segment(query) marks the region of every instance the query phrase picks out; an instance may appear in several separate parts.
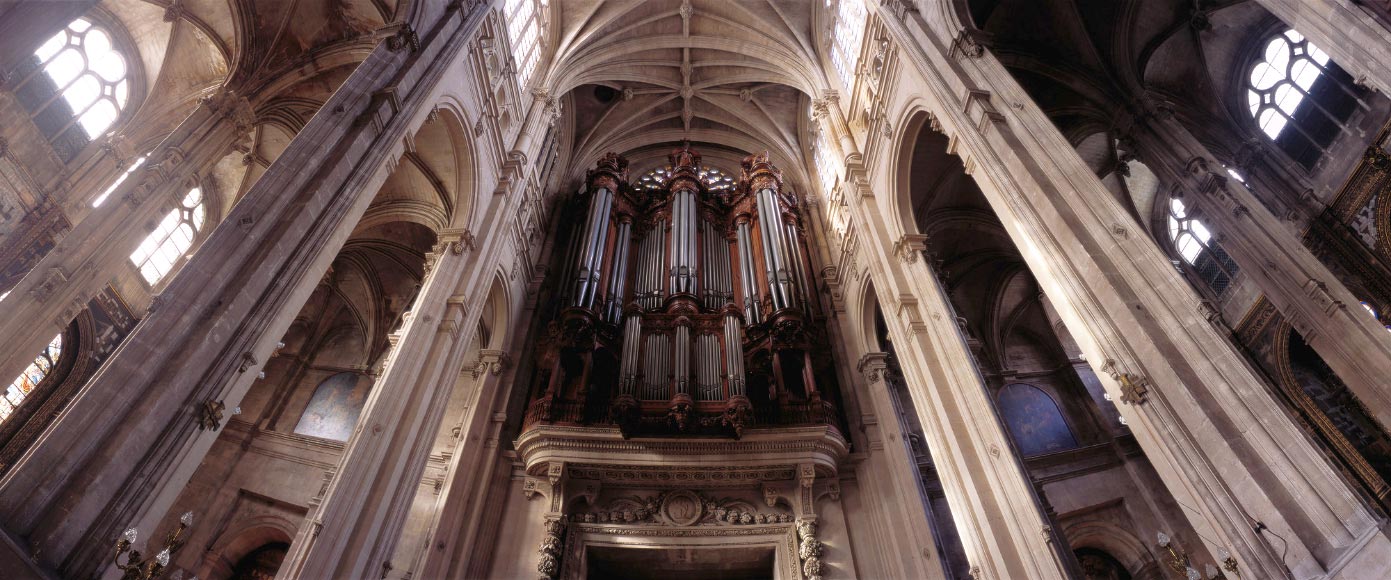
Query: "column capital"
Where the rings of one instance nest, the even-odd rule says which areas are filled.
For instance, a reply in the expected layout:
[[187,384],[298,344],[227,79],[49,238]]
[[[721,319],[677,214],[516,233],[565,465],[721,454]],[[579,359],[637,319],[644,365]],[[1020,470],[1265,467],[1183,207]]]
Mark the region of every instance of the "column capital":
[[856,368],[864,377],[866,381],[872,384],[883,381],[887,375],[889,354],[884,352],[870,352],[862,356],[858,362]]

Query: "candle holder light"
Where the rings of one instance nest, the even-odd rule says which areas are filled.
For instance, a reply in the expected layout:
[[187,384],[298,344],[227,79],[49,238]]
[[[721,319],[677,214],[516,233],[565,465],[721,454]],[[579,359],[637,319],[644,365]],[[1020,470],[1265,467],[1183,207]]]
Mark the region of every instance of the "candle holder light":
[[[162,550],[153,558],[146,560],[140,551],[131,549],[138,536],[138,530],[132,527],[126,530],[116,544],[116,551],[113,559],[115,564],[123,573],[122,580],[154,580],[160,578],[166,570],[173,554],[179,550],[185,543],[183,535],[192,522],[193,516],[192,512],[186,512],[180,518],[178,527],[166,537]],[[125,563],[120,562],[123,554],[125,558]]]

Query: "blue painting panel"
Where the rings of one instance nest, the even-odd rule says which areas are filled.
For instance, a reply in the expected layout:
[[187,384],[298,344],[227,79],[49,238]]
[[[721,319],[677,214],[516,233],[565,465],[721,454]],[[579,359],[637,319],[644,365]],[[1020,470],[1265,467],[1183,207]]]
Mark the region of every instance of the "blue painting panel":
[[331,376],[320,383],[294,430],[294,433],[346,442],[352,433],[365,402],[370,383],[365,381],[363,385],[358,386],[359,376],[353,373],[345,372]]
[[1001,414],[1010,431],[1021,454],[1025,457],[1070,449],[1077,447],[1075,439],[1055,402],[1048,394],[1033,386],[1025,384],[1011,384],[1001,390],[998,397],[998,403]]

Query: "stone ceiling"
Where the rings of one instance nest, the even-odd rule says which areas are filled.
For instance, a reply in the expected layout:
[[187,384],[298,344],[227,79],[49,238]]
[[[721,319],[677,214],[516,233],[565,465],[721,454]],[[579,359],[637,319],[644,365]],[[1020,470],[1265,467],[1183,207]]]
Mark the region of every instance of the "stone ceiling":
[[567,176],[575,180],[605,151],[617,151],[629,156],[635,176],[666,162],[665,155],[683,140],[690,140],[705,156],[707,163],[737,174],[737,159],[750,152],[768,150],[784,171],[801,172],[805,118],[809,99],[825,82],[816,57],[813,20],[820,1],[768,0],[740,2],[688,0],[626,1],[570,0],[552,3],[556,42],[555,65],[547,82],[563,95],[568,127],[561,147],[573,152]]

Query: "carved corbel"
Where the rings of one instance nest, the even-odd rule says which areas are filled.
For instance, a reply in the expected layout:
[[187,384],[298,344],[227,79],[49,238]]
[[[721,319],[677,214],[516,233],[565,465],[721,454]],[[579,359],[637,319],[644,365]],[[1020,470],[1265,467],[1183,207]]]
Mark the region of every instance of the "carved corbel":
[[886,377],[888,353],[880,352],[874,352],[863,355],[857,365],[857,369],[861,372],[867,382],[873,384],[881,381]]
[[904,234],[894,245],[894,253],[903,263],[908,264],[915,263],[922,252],[926,250],[926,244],[927,236],[924,234]]
[[962,28],[952,42],[949,53],[949,57],[960,60],[978,58],[984,55],[989,39],[989,33],[973,28]]

